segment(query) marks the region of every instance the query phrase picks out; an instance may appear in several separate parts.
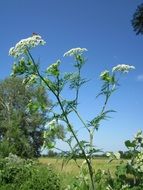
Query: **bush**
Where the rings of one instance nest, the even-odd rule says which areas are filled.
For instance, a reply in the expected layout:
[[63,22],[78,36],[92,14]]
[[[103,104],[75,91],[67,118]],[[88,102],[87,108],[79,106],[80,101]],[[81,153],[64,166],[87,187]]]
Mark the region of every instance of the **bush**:
[[60,190],[60,181],[58,177],[53,171],[52,169],[48,167],[44,167],[34,161],[30,160],[25,160],[18,157],[14,155],[10,154],[9,157],[0,160],[0,189],[3,190]]
[[[118,190],[143,190],[143,133],[142,131],[138,131],[138,133],[137,133],[132,141],[129,140],[125,141],[125,144],[128,149],[128,154],[130,158],[130,159],[125,162],[122,159],[120,163],[116,168],[115,175],[116,176],[112,177],[109,171],[107,172],[99,170],[96,175],[97,187],[100,187],[96,189]],[[98,178],[98,182],[97,180]]]

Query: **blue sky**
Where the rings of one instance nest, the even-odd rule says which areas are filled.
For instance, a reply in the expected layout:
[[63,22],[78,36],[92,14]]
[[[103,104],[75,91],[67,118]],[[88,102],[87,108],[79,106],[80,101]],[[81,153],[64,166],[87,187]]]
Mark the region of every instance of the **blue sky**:
[[[131,22],[132,16],[136,9],[137,5],[141,4],[142,0],[67,0],[4,0],[0,0],[0,17],[1,21],[0,40],[0,62],[1,66],[0,75],[0,79],[3,79],[9,76],[13,62],[13,58],[8,55],[9,48],[14,45],[21,39],[29,37],[34,32],[40,34],[47,42],[46,46],[34,50],[33,52],[36,57],[40,57],[42,69],[46,67],[60,58],[63,62],[62,70],[67,71],[71,68],[69,59],[63,59],[63,53],[74,47],[84,47],[88,49],[85,57],[88,57],[88,61],[83,70],[83,75],[92,80],[81,90],[80,99],[80,104],[79,111],[83,114],[84,118],[88,120],[93,117],[102,104],[101,100],[96,100],[95,97],[100,88],[100,83],[99,76],[100,72],[106,69],[110,69],[117,64],[128,64],[136,66],[136,70],[123,77],[120,83],[121,85],[119,89],[112,97],[109,103],[108,108],[116,109],[117,113],[112,114],[112,118],[108,121],[103,122],[99,130],[95,136],[95,145],[104,150],[111,150],[115,151],[120,149],[124,150],[124,146],[123,142],[127,139],[132,137],[139,129],[143,129],[143,118],[142,120],[143,111],[143,36],[136,36],[132,29]],[[86,138],[87,136],[84,131],[80,130],[80,138]],[[75,120],[75,124],[79,124]]]

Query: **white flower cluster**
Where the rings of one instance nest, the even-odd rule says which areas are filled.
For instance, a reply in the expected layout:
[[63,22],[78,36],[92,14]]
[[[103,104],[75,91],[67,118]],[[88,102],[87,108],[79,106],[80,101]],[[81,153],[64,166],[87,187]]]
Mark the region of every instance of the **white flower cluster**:
[[78,47],[79,48],[73,48],[68,51],[64,54],[64,58],[66,56],[73,56],[78,54],[82,54],[85,50],[86,51],[88,50],[86,48],[82,48]]
[[119,71],[125,73],[127,73],[131,70],[136,68],[133,66],[128,65],[124,64],[120,64],[118,65],[114,67],[113,66],[112,72]]
[[135,136],[134,137],[135,141],[141,141],[139,142],[143,144],[143,134],[142,130],[139,130]]
[[18,57],[24,54],[26,49],[30,50],[31,49],[39,45],[44,45],[46,42],[42,39],[40,35],[34,35],[31,37],[29,37],[25,39],[20,40],[15,46],[16,47],[11,47],[9,51],[9,55],[10,55],[17,58]]
[[129,166],[130,164],[131,166],[132,167],[136,170],[141,173],[143,173],[143,152],[142,152],[138,153],[138,154],[134,160],[133,164],[132,162],[129,162]]

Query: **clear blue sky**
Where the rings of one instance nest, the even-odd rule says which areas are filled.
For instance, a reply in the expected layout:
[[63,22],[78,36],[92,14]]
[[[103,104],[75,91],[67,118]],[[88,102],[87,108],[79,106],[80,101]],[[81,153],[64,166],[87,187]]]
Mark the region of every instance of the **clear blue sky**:
[[[65,62],[67,60],[62,58],[63,53],[73,47],[84,47],[88,49],[86,56],[88,57],[88,61],[84,69],[83,74],[93,80],[82,89],[80,97],[80,111],[87,120],[92,118],[99,108],[102,102],[94,99],[99,89],[99,75],[102,70],[109,69],[118,64],[128,64],[136,66],[136,70],[130,73],[121,80],[121,85],[118,91],[114,94],[109,103],[108,108],[116,109],[117,113],[112,114],[112,118],[108,121],[103,122],[100,129],[96,134],[95,143],[99,148],[103,148],[103,150],[114,150],[124,149],[123,141],[129,138],[131,138],[138,129],[143,129],[143,45],[143,36],[136,36],[132,29],[131,22],[132,16],[137,6],[143,2],[139,0],[58,0],[0,0],[0,18],[1,22],[0,37],[0,62],[1,66],[0,75],[0,80],[8,77],[11,71],[11,67],[14,59],[8,55],[9,48],[21,39],[28,37],[34,32],[40,34],[47,42],[46,46],[40,48],[35,50],[34,53],[38,57],[40,57],[42,68],[46,68],[51,63],[60,58],[63,60],[63,71],[69,70],[70,64]],[[86,138],[85,132],[81,130],[80,135],[81,137]]]

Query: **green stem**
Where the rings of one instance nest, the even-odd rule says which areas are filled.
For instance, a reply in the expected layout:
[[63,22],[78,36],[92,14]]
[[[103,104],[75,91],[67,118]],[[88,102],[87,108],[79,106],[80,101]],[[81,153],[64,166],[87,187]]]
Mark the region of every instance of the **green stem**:
[[[77,105],[78,103],[79,92],[80,82],[80,78],[79,79],[78,77],[78,82],[76,90],[76,98],[75,99]],[[82,67],[78,66],[78,76],[80,77],[81,72],[81,68]],[[77,65],[80,65],[79,64],[77,60]]]
[[88,161],[88,157],[87,157],[85,152],[78,139],[73,129],[72,128],[72,127],[68,119],[63,107],[59,97],[56,96],[57,100],[58,100],[59,104],[64,116],[69,129],[70,130],[78,145],[80,149],[81,150],[84,157],[87,163],[90,175],[91,182],[92,186],[92,190],[95,190],[95,187],[93,178],[94,176],[92,175],[94,175],[92,166],[91,165],[89,159]]
[[37,73],[40,78],[47,86],[52,93],[56,96],[58,95],[54,92],[54,91],[49,85],[48,83],[40,73],[34,60],[31,54],[27,48],[27,50],[28,54],[30,58],[31,59],[33,64],[35,67]]
[[[93,140],[95,129],[96,128],[94,128],[89,131],[90,138],[89,136],[90,140],[90,148],[92,152],[93,142],[94,138]],[[100,115],[102,115],[107,105],[110,95],[110,93],[108,93],[107,92],[104,104],[100,113]],[[90,161],[92,165],[92,153],[90,156]],[[107,87],[108,92],[109,92],[109,84]]]
[[73,112],[74,111],[81,122],[88,131],[89,133],[90,131],[86,124],[82,118],[77,110],[72,107]]
[[[86,124],[77,110],[71,105],[70,106],[70,107],[75,113],[83,125],[88,131],[89,133],[90,131]],[[60,97],[63,101],[63,98],[61,96]]]
[[[104,104],[102,109],[101,114],[103,113],[107,105],[110,95],[110,93],[108,93],[107,92]],[[109,92],[109,83],[107,89],[108,91]]]
[[53,90],[49,85],[45,79],[44,79],[40,73],[34,60],[32,56],[29,51],[30,50],[27,50],[28,54],[34,65],[37,73],[40,78],[48,87],[55,96],[60,106],[61,110],[62,111],[65,118],[66,124],[67,122],[68,127],[76,141],[80,149],[81,150],[84,157],[87,163],[90,176],[92,188],[92,190],[95,190],[95,186],[93,176],[94,178],[94,174],[93,169],[91,165],[89,159],[88,161],[88,157],[87,157],[85,152],[78,139],[68,119],[67,114],[66,114],[60,99],[59,97]]
[[[67,143],[69,146],[72,152],[74,152],[73,148],[71,144],[72,143],[67,142]],[[74,159],[75,162],[79,169],[81,166],[78,164],[76,159]]]

